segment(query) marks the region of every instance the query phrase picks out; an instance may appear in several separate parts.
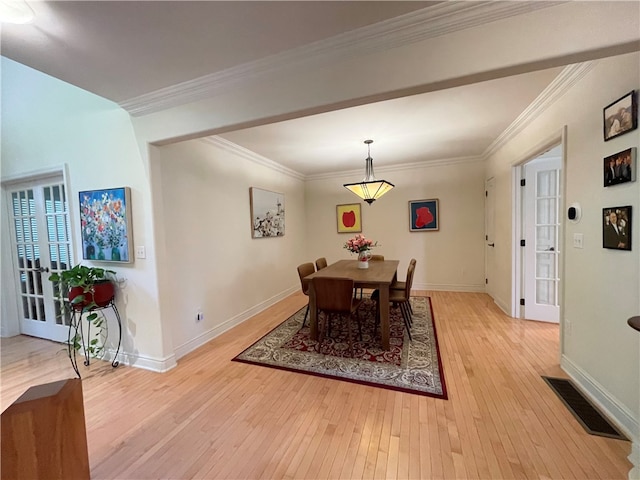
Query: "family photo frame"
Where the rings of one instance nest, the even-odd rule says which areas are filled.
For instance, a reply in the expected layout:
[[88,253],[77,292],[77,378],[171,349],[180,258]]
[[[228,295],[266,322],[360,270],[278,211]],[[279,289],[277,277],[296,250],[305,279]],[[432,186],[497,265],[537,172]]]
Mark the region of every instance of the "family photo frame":
[[361,203],[355,203],[351,204],[346,204],[336,205],[337,233],[358,233],[362,232],[361,207]]
[[603,109],[603,126],[604,140],[607,141],[636,129],[638,126],[638,116],[637,91],[633,90],[610,104]]
[[250,187],[250,206],[252,238],[261,238],[280,237],[285,235],[285,209],[284,194],[270,191],[254,187]]
[[604,158],[603,161],[603,177],[604,187],[635,181],[637,173],[636,147],[632,147]]
[[631,236],[632,228],[632,206],[620,206],[618,207],[611,207],[603,208],[602,223],[603,248],[607,249],[628,250],[632,250],[632,240]]
[[426,200],[417,200],[409,201],[409,229],[411,232],[426,231],[439,231],[439,203],[438,199],[428,199]]
[[82,250],[83,260],[130,263],[133,261],[132,219],[131,210],[131,194],[129,186],[117,188],[83,191],[79,192],[79,198]]

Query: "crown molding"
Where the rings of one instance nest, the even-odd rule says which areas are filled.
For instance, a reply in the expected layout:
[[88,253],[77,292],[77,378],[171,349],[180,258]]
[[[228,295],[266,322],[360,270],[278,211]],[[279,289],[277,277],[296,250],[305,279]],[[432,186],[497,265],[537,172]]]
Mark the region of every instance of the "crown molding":
[[[377,166],[376,170],[380,173],[422,168],[445,166],[484,161],[518,134],[577,83],[590,71],[595,67],[598,61],[590,61],[565,67],[562,71],[514,121],[510,126],[505,129],[480,156],[462,157],[440,159],[386,166]],[[308,175],[304,175],[220,137],[212,136],[201,140],[252,161],[258,164],[300,180],[309,181],[351,176],[362,174],[362,170],[340,171]]]
[[299,180],[305,180],[305,176],[298,172],[288,168],[280,164],[225,139],[217,136],[211,136],[199,139],[199,141],[219,148],[248,160],[252,162],[272,170],[289,176]]
[[[471,156],[469,157],[457,157],[429,160],[424,161],[385,166],[376,166],[375,169],[377,173],[384,173],[423,168],[427,168],[481,162],[485,160],[482,156]],[[359,175],[362,176],[364,172],[364,169],[356,170],[343,171],[314,174],[305,176],[305,181],[309,181]],[[382,180],[381,175],[376,175],[376,177]]]
[[132,98],[118,104],[133,116],[141,116],[188,103],[219,95],[230,89],[259,79],[264,81],[264,76],[279,73],[297,66],[312,63],[317,67],[344,60],[390,49],[506,18],[565,3],[552,1],[536,2],[523,1],[513,2],[457,2],[442,2],[442,3],[341,34],[251,62],[246,63]]
[[562,71],[536,98],[489,146],[481,156],[485,159],[489,157],[511,140],[577,83],[597,64],[597,60],[566,66]]

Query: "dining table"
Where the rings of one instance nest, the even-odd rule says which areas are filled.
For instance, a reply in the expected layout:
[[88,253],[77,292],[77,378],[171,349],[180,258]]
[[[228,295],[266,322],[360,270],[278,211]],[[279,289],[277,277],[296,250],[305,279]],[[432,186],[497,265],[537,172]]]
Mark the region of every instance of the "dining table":
[[381,333],[381,345],[384,350],[390,350],[389,292],[391,284],[396,280],[399,260],[368,261],[369,268],[359,268],[357,260],[340,260],[304,278],[310,280],[309,297],[310,329],[310,337],[313,341],[318,339],[318,323],[314,284],[313,279],[321,277],[338,277],[353,279],[355,288],[370,288],[379,290],[379,301]]

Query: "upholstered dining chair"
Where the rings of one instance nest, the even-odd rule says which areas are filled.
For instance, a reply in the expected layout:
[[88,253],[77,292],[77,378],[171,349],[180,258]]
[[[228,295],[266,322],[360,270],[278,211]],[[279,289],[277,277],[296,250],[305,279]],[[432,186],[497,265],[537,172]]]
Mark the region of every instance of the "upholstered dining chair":
[[[405,284],[405,288],[403,291],[397,290],[390,290],[389,295],[389,301],[391,304],[400,308],[406,330],[411,342],[412,340],[411,334],[412,318],[412,311],[410,303],[411,290],[415,268],[415,263],[410,263],[408,269]],[[375,290],[371,297],[376,303],[376,320],[379,321],[379,291]]]
[[[315,268],[313,263],[310,262],[299,265],[297,268],[301,284],[302,291],[305,295],[309,296],[310,280],[306,280],[305,277],[315,272]],[[307,304],[307,308],[305,314],[303,322],[302,327],[304,327],[308,316],[309,310],[309,304]]]
[[327,267],[327,261],[325,257],[321,257],[317,259],[315,263],[317,271]]
[[[390,285],[390,290],[397,290],[404,291],[406,288],[406,281],[397,281],[397,280]],[[413,264],[415,270],[416,261],[413,257],[410,261],[410,265]],[[413,313],[412,308],[410,302],[409,303],[409,307],[411,311],[411,313]]]
[[[354,353],[353,349],[351,320],[355,315],[358,324],[359,338],[362,339],[360,320],[356,313],[363,300],[353,297],[354,280],[340,277],[319,277],[312,280],[315,294],[319,332],[317,348],[319,352],[326,332],[330,332],[331,319],[337,317],[346,318],[348,331],[349,345],[352,357]],[[324,323],[320,321],[321,316],[324,317]]]

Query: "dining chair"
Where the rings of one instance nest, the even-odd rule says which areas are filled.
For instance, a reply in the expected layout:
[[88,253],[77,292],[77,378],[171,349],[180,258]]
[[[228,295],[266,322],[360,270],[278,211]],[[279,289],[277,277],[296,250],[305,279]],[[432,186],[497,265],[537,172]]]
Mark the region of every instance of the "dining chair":
[[[399,281],[395,280],[390,286],[390,290],[397,290],[404,291],[406,288],[406,281]],[[410,265],[413,264],[415,270],[416,261],[413,257],[410,261]],[[411,309],[411,313],[413,313],[410,303],[409,304],[409,308]]]
[[[355,314],[362,303],[362,299],[353,298],[352,291],[353,293],[354,283],[353,279],[338,277],[319,277],[312,280],[315,293],[319,334],[317,348],[318,353],[326,332],[330,333],[331,319],[337,317],[346,318],[350,350],[352,358],[354,354],[352,338],[351,318],[355,315],[358,325],[359,338],[362,339],[360,318]],[[321,316],[324,317],[324,323],[320,321]]]
[[[315,268],[313,263],[309,262],[308,263],[304,263],[298,266],[297,269],[299,276],[301,284],[302,291],[307,297],[309,294],[310,280],[306,280],[305,277],[315,272]],[[302,326],[304,328],[307,318],[309,311],[309,304],[308,302]]]
[[321,257],[317,259],[315,263],[316,265],[316,269],[319,270],[320,270],[327,267],[327,261],[325,257]]
[[[392,305],[400,308],[406,330],[411,342],[412,340],[411,334],[412,318],[412,309],[410,303],[411,290],[415,268],[415,263],[410,263],[408,268],[406,281],[405,282],[405,288],[403,291],[397,290],[390,290],[389,295],[389,301]],[[376,325],[379,323],[379,290],[375,290],[371,297],[376,303]]]

